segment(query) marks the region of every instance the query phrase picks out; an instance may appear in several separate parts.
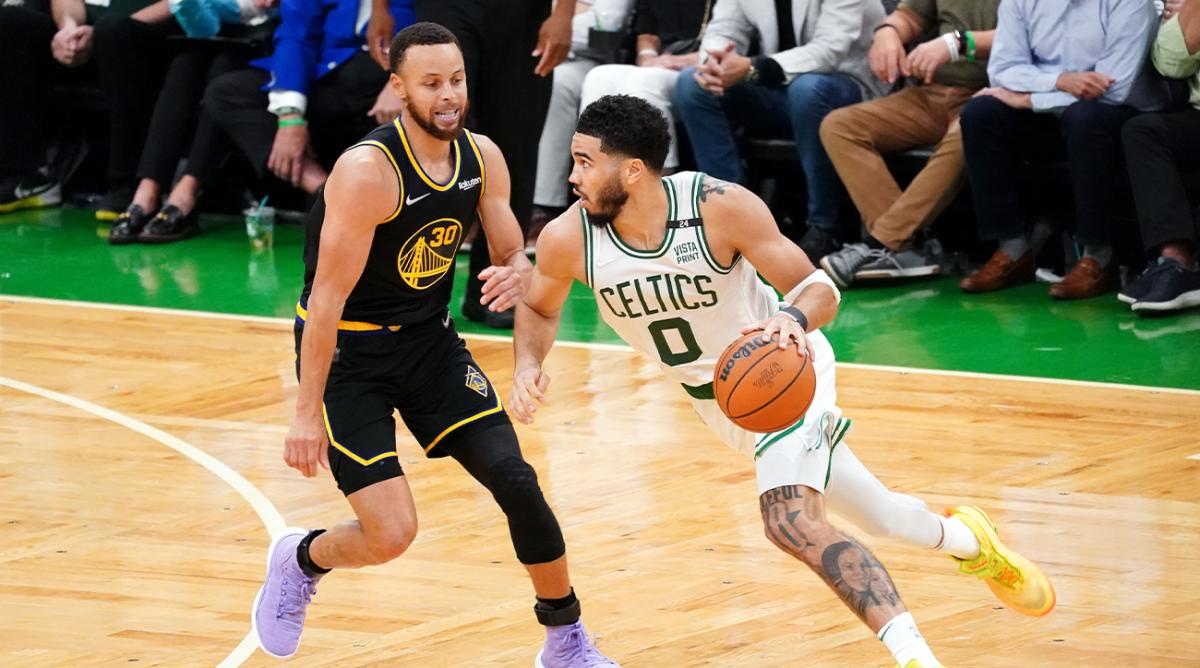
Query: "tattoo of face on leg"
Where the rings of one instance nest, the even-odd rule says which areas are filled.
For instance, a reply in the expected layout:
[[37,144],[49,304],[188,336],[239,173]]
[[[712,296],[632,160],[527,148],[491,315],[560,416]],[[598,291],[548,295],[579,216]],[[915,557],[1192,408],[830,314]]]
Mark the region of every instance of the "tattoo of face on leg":
[[720,195],[724,195],[727,190],[737,186],[734,184],[705,175],[702,181],[699,197],[702,203],[707,201],[709,194]]
[[904,608],[894,584],[886,570],[868,550],[852,540],[845,540],[826,547],[821,557],[822,575],[856,613],[864,618],[870,608],[882,606]]

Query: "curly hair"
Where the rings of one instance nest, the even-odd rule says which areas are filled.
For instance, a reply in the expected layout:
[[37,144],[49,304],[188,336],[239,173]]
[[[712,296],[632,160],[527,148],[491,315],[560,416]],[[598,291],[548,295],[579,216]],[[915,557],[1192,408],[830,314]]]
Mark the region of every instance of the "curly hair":
[[642,99],[627,95],[606,95],[594,101],[582,113],[577,124],[576,133],[600,138],[602,152],[642,160],[654,173],[661,173],[669,147],[670,139],[666,118],[658,109]]
[[391,43],[389,51],[390,72],[398,74],[408,49],[413,46],[428,45],[453,44],[461,50],[461,46],[458,39],[450,30],[439,24],[431,22],[419,22],[408,26],[396,34]]

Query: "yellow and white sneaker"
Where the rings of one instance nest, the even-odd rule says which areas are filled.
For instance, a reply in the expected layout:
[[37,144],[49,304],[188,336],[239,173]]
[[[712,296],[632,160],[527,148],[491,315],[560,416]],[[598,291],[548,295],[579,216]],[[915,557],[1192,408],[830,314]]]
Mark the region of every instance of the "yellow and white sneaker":
[[902,667],[897,664],[895,668],[945,668],[942,664],[938,663],[930,664],[926,665],[915,659],[913,659]]
[[1056,605],[1056,593],[1051,583],[1035,564],[1007,547],[1000,541],[996,526],[982,509],[967,504],[945,512],[945,517],[956,517],[970,529],[980,543],[980,555],[974,560],[964,560],[953,557],[959,564],[959,571],[964,574],[973,575],[985,581],[999,600],[1021,614],[1040,617],[1049,613]]

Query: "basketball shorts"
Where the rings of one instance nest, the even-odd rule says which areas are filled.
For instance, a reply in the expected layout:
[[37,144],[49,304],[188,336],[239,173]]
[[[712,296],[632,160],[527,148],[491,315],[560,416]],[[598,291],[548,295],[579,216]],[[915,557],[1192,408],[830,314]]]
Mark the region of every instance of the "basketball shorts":
[[804,485],[823,493],[831,475],[832,453],[850,428],[851,421],[843,417],[836,402],[835,359],[832,347],[819,330],[806,335],[813,346],[816,387],[812,404],[800,421],[778,432],[759,434],[740,428],[727,418],[714,400],[692,398],[693,407],[710,430],[737,452],[753,452],[756,466],[756,477],[759,494],[781,486]]
[[[445,457],[447,448],[471,433],[509,421],[498,394],[457,334],[448,314],[393,331],[383,330],[366,332],[338,331],[337,345],[325,391],[323,404],[330,468],[341,492],[348,495],[371,484],[402,475],[397,450],[394,415],[396,411],[428,457]],[[295,330],[298,373],[303,323],[298,320]]]

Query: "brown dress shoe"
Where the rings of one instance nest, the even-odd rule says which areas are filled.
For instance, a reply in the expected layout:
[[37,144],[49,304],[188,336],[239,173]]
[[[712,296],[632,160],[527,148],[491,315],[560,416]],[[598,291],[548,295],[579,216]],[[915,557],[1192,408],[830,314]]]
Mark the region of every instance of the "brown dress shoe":
[[1049,293],[1053,298],[1063,300],[1073,300],[1091,298],[1116,290],[1119,286],[1119,275],[1117,263],[1111,260],[1107,267],[1103,267],[1092,257],[1082,257],[1061,282],[1053,284],[1049,289]]
[[971,293],[981,293],[994,291],[1033,281],[1036,268],[1034,251],[1031,249],[1014,262],[1002,250],[997,250],[983,267],[963,279],[959,285],[961,290]]

